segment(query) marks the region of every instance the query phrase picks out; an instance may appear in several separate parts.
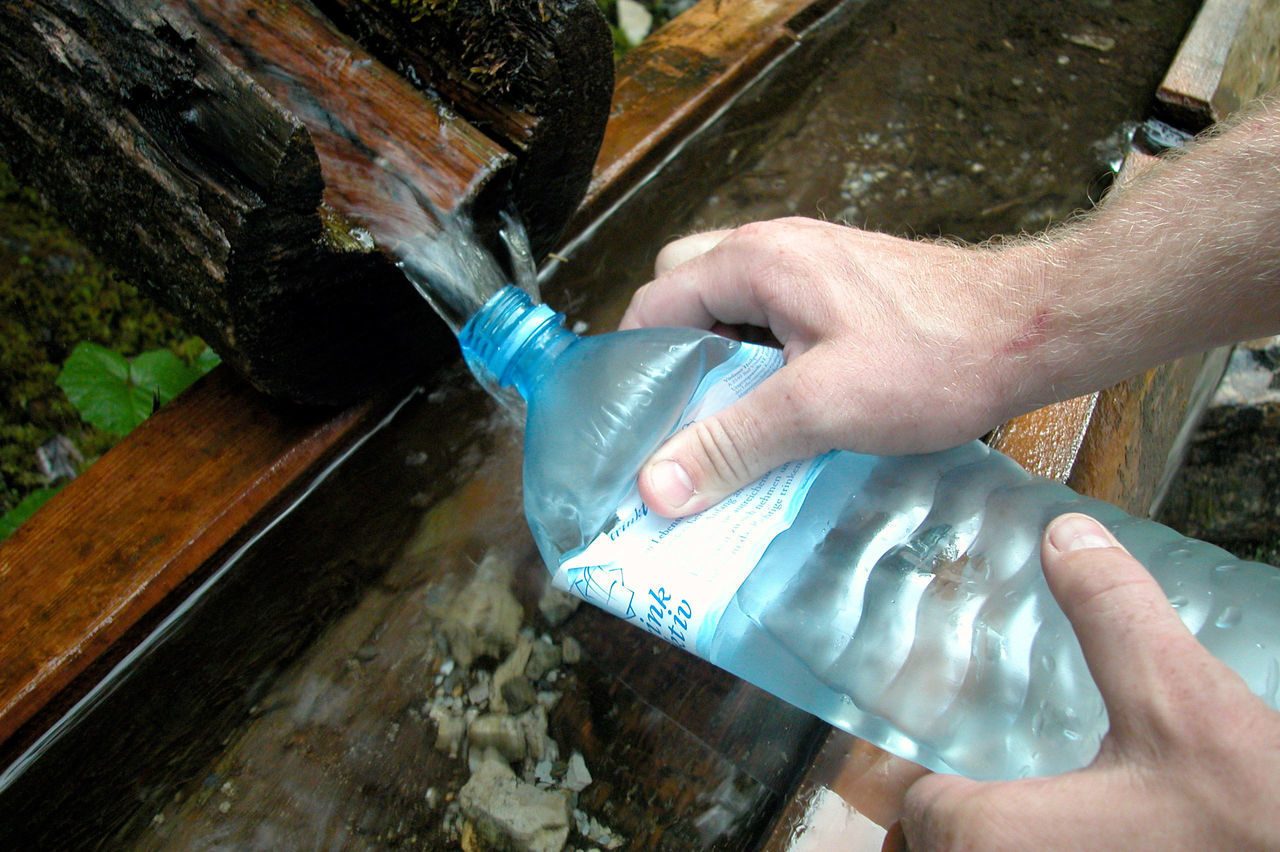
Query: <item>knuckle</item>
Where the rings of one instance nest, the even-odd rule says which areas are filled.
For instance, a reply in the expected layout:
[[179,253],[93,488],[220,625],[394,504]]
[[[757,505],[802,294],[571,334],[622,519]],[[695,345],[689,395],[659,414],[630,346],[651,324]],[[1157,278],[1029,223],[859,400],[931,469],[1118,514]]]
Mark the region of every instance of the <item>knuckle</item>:
[[751,474],[751,468],[740,449],[740,442],[717,418],[694,422],[690,428],[691,433],[690,437],[698,448],[700,456],[705,460],[708,471],[715,480],[726,483],[746,482]]

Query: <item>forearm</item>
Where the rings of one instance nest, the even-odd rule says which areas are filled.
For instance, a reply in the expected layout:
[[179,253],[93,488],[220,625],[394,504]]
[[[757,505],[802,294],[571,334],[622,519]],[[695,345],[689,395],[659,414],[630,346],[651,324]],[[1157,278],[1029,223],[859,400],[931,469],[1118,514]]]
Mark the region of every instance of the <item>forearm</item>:
[[1280,109],[1273,105],[1179,155],[1163,160],[1107,198],[1095,213],[1038,241],[1011,246],[995,253],[1018,319],[1002,349],[1012,407],[1024,409],[1102,387],[1172,358],[1220,345],[1280,331]]

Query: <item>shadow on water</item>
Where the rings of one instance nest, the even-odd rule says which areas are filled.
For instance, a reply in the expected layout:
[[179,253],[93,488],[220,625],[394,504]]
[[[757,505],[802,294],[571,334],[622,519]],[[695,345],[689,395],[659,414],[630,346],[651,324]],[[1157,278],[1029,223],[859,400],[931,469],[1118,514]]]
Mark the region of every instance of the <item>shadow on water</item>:
[[[544,578],[519,512],[519,445],[515,426],[457,365],[443,370],[290,512],[251,543],[179,618],[119,668],[92,706],[82,707],[0,793],[0,845],[9,848],[438,848],[457,843],[459,823],[449,804],[468,775],[465,761],[434,747],[438,726],[429,712],[444,686],[468,696],[476,685],[456,674],[441,627],[478,564],[497,554],[508,567],[526,628],[580,645],[584,660],[537,684],[557,695],[547,727],[563,758],[582,754],[593,779],[577,796],[578,810],[636,848],[745,848],[764,832],[825,729],[811,718],[594,610],[579,609],[560,625],[538,609]],[[693,230],[779,215],[816,215],[893,232],[978,239],[1039,228],[1089,204],[1122,123],[1148,116],[1151,94],[1197,4],[1123,0],[1058,3],[903,0],[869,3],[832,18],[822,49],[799,53],[717,119],[608,220],[564,250],[542,275],[545,299],[596,331],[611,328],[665,240]],[[589,822],[576,824],[570,842],[587,846]],[[494,663],[479,659],[467,676]]]

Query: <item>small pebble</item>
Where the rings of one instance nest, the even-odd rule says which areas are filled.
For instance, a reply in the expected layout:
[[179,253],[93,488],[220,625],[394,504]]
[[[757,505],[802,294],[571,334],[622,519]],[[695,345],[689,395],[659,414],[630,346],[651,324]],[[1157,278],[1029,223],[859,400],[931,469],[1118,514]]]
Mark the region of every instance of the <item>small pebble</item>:
[[507,681],[502,685],[501,692],[509,711],[514,714],[522,713],[535,703],[537,697],[536,692],[529,679],[523,676],[516,676]]

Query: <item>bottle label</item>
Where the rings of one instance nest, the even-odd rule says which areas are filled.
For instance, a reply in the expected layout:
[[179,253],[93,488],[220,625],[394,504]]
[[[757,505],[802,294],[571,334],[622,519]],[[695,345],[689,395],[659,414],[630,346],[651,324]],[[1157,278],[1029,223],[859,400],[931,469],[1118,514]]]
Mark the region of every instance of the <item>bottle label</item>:
[[[727,604],[774,538],[791,525],[810,487],[829,456],[812,459],[786,463],[696,516],[680,519],[665,518],[650,512],[634,487],[617,510],[616,521],[582,549],[562,560],[553,578],[554,584],[643,628],[665,640],[706,658],[717,624]],[[711,370],[701,382],[680,420],[679,429],[738,400],[784,363],[780,350],[743,343],[728,360]]]

